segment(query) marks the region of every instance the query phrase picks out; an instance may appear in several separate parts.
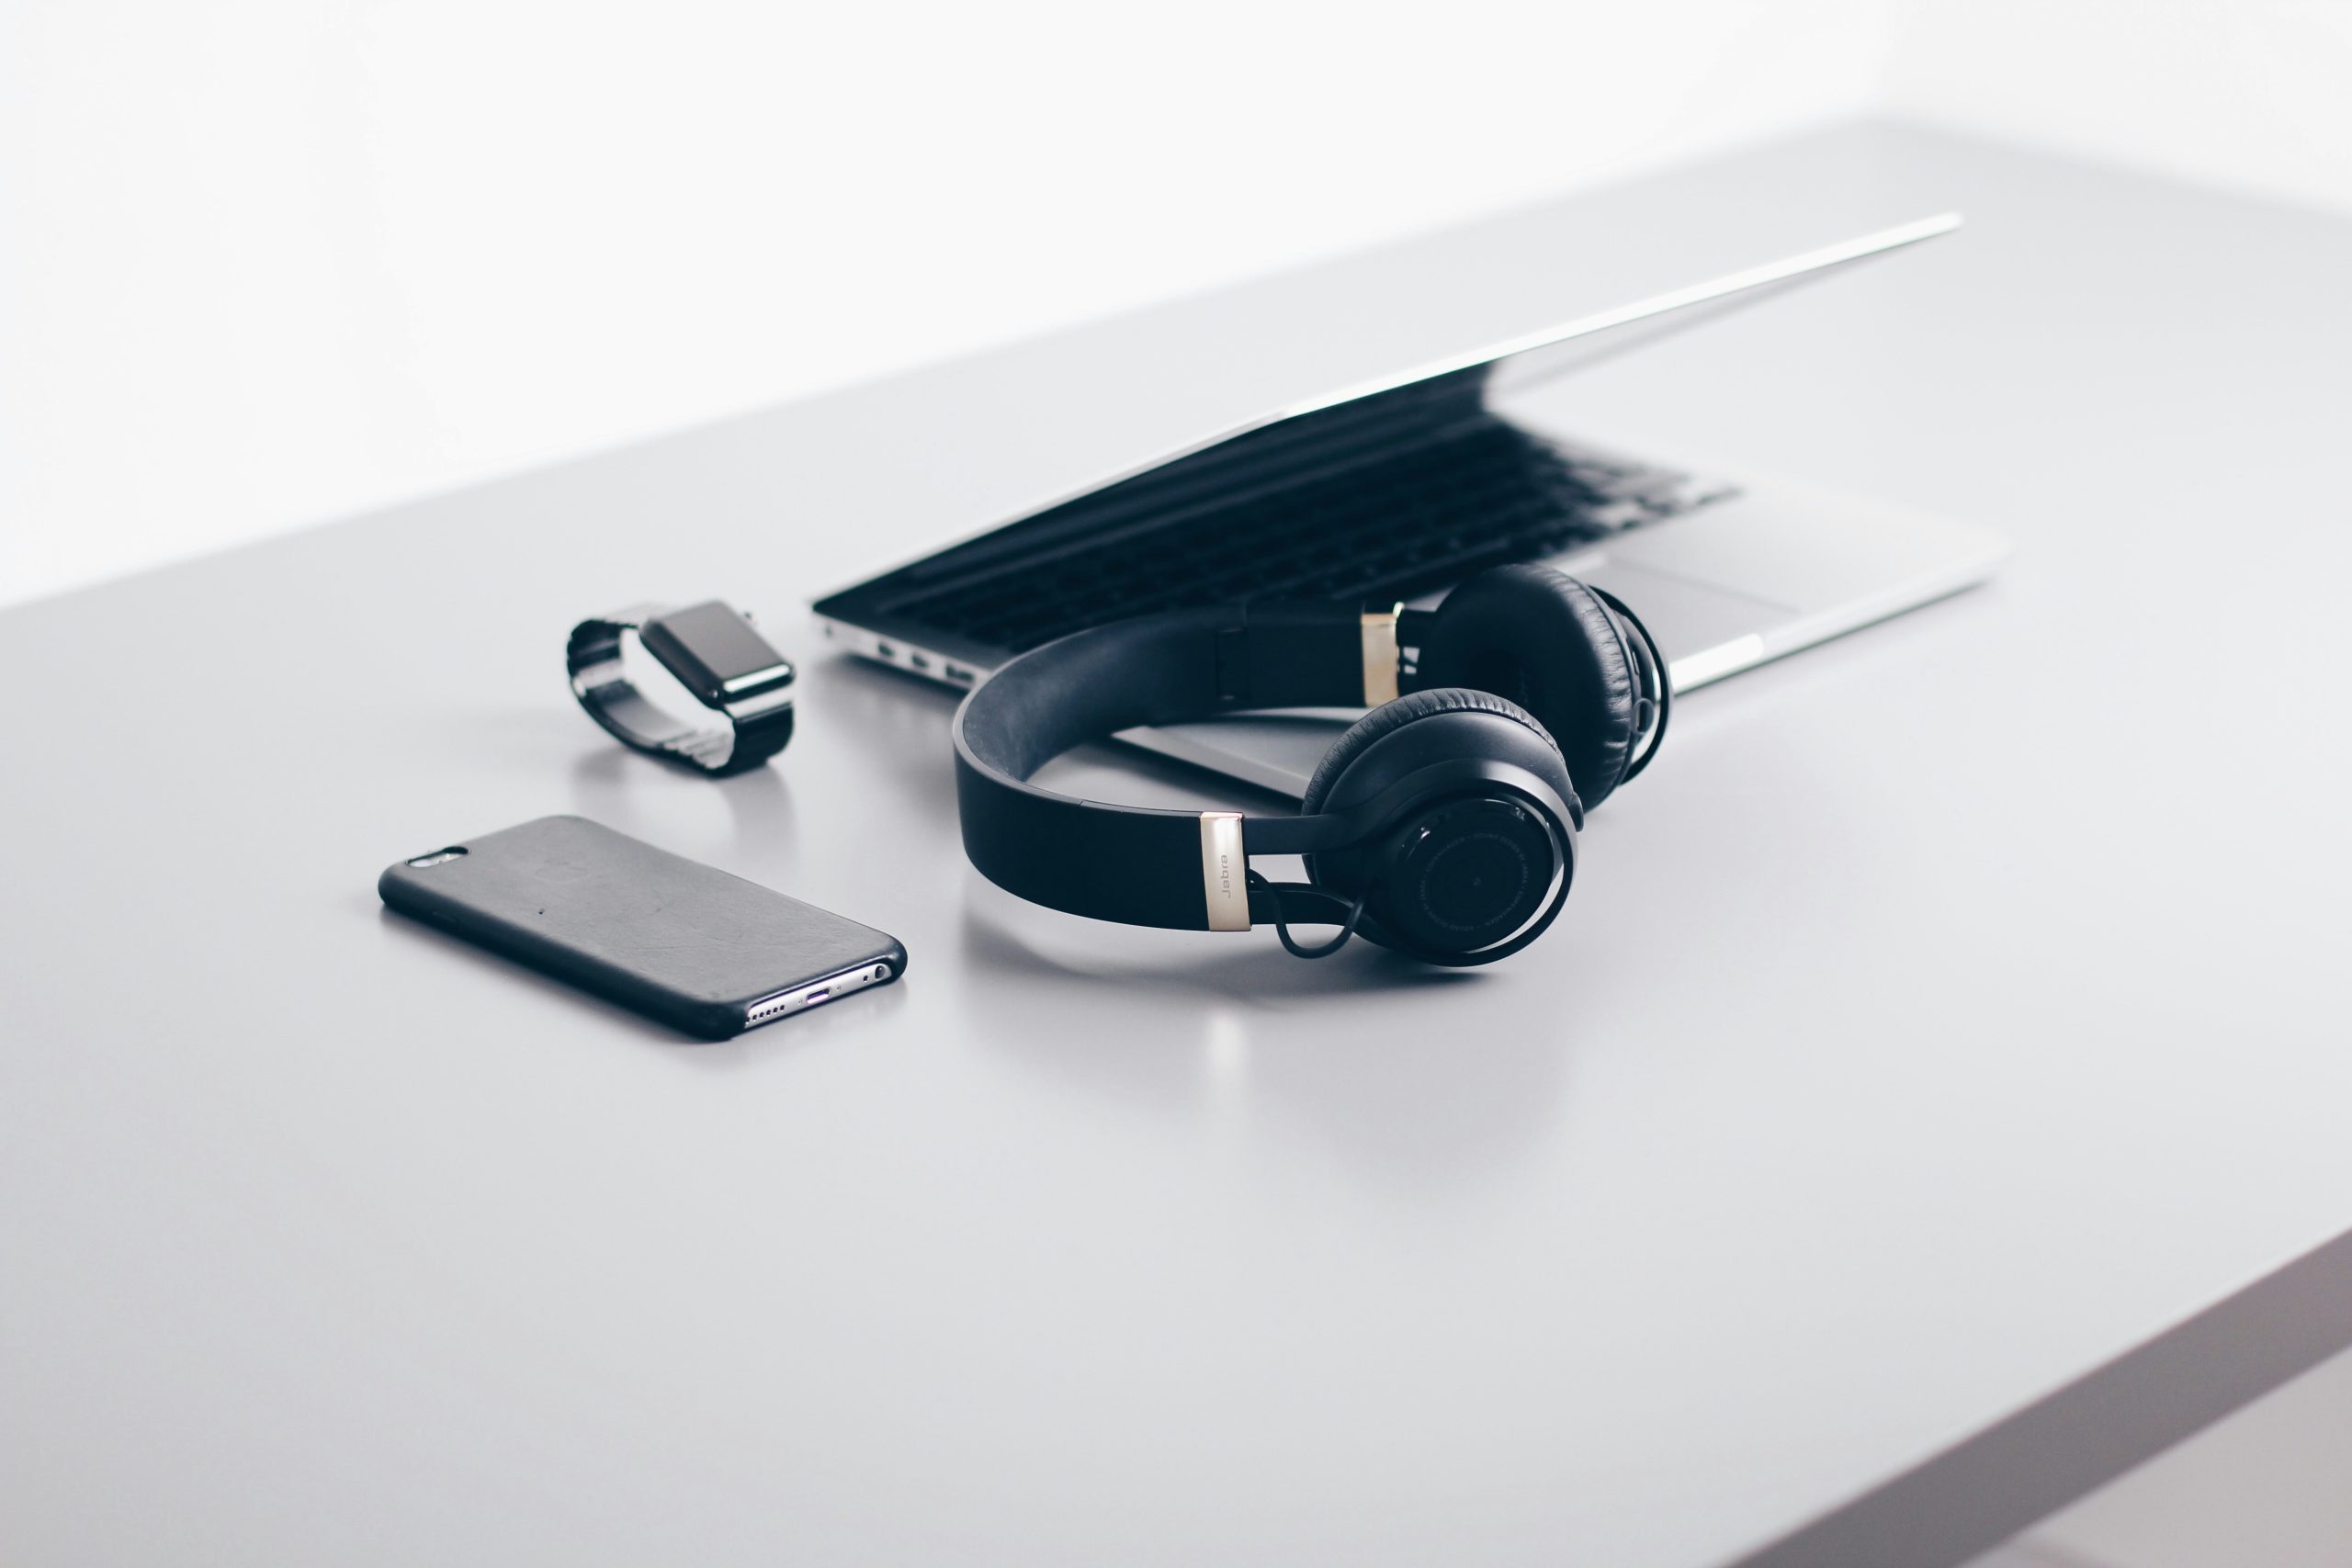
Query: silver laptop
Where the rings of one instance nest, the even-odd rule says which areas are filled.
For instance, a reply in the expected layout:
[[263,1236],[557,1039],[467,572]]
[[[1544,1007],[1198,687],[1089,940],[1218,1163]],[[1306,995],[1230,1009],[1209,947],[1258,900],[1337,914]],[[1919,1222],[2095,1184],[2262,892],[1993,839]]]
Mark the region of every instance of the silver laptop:
[[[1546,424],[1525,405],[1525,389],[1822,274],[1951,231],[1960,220],[1946,214],[1871,233],[1646,299],[1270,413],[1001,523],[820,600],[814,609],[835,645],[949,685],[970,686],[1012,655],[1087,626],[1182,605],[1256,599],[1330,598],[1431,605],[1467,574],[1503,561],[1538,559],[1608,589],[1634,606],[1658,639],[1680,693],[1958,591],[1988,576],[2007,548],[1995,534],[1871,502],[1599,447]],[[1350,714],[1316,710],[1127,731],[1120,739],[1295,797]]]

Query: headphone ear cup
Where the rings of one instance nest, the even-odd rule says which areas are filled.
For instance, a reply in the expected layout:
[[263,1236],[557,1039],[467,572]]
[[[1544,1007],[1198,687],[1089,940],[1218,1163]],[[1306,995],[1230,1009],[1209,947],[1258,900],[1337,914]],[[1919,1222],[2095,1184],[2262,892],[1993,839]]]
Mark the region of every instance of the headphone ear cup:
[[1341,734],[1322,758],[1309,780],[1302,802],[1302,814],[1343,809],[1375,794],[1391,780],[1372,781],[1367,775],[1354,779],[1344,792],[1336,789],[1355,763],[1384,738],[1420,720],[1450,713],[1485,713],[1511,720],[1542,739],[1545,765],[1537,769],[1568,801],[1575,798],[1566,768],[1555,743],[1532,714],[1507,698],[1490,691],[1462,688],[1434,688],[1417,691],[1373,709]]
[[1441,603],[1420,650],[1419,679],[1425,687],[1467,687],[1509,698],[1530,713],[1555,744],[1588,808],[1605,799],[1626,776],[1640,731],[1636,654],[1602,599],[1585,584],[1544,566],[1520,564],[1492,569],[1464,581]]
[[1536,775],[1566,807],[1567,820],[1510,795],[1441,790],[1416,800],[1363,842],[1307,857],[1312,882],[1349,899],[1369,898],[1357,931],[1368,940],[1437,963],[1481,962],[1469,954],[1501,939],[1538,912],[1556,876],[1570,870],[1580,810],[1559,751],[1532,715],[1493,693],[1461,687],[1417,691],[1368,713],[1335,742],[1309,782],[1304,810],[1345,812],[1375,798],[1420,769],[1465,756],[1510,763]]

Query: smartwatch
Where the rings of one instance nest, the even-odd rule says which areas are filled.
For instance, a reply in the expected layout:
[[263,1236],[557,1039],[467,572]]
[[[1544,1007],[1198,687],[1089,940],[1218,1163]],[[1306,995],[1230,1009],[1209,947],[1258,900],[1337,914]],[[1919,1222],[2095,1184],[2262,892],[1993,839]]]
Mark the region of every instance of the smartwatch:
[[[754,630],[748,617],[718,600],[676,608],[645,604],[581,622],[572,629],[566,651],[571,687],[583,708],[606,731],[631,748],[688,766],[710,776],[726,776],[763,764],[785,748],[793,731],[792,666]],[[718,721],[680,717],[658,706],[635,689],[623,665],[623,638],[628,632]]]

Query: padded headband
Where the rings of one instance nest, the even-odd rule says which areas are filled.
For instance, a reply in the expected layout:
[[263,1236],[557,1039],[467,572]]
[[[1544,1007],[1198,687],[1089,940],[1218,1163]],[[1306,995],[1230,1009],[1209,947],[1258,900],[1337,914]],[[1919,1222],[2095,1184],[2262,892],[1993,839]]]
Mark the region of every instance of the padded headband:
[[1248,886],[1247,856],[1322,849],[1335,819],[1142,808],[1077,800],[1027,784],[1028,777],[1062,751],[1129,728],[1196,720],[1251,708],[1370,706],[1396,695],[1396,618],[1329,604],[1260,604],[1173,612],[1080,632],[1025,654],[974,691],[958,710],[953,730],[964,845],[974,864],[995,883],[1030,901],[1095,919],[1173,929],[1240,930],[1254,920],[1336,919],[1346,901],[1313,890]]

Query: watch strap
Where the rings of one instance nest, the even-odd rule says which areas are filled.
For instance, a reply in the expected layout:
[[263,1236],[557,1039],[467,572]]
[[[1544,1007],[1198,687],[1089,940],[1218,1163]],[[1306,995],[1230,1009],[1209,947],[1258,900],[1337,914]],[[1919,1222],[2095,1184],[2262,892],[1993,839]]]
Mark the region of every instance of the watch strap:
[[794,728],[794,707],[788,675],[783,685],[734,701],[712,704],[705,710],[723,722],[696,724],[646,698],[629,679],[624,662],[624,637],[668,612],[669,606],[648,602],[583,620],[572,629],[567,646],[567,668],[572,692],[585,711],[605,730],[632,749],[673,761],[713,777],[734,774],[763,764],[786,748]]

